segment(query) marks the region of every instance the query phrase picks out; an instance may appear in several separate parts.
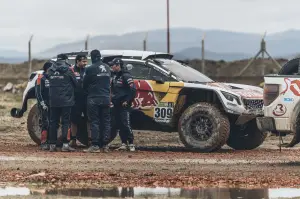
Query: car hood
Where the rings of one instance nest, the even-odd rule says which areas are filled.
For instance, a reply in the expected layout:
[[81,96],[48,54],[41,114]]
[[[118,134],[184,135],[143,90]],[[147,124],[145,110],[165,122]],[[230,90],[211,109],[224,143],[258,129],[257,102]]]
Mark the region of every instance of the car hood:
[[227,90],[240,96],[245,99],[263,99],[263,89],[259,87],[248,85],[242,84],[228,83],[224,83],[214,82],[212,83],[208,83],[207,85],[214,87],[218,87],[224,89],[222,90]]

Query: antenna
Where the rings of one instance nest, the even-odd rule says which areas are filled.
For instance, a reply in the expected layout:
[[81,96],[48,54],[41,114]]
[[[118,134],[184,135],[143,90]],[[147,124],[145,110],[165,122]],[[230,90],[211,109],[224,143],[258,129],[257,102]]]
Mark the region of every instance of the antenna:
[[32,70],[32,66],[31,51],[31,44],[33,37],[33,35],[31,35],[28,43],[28,57],[29,67],[29,71],[28,72],[30,77],[30,75]]
[[202,56],[202,60],[201,71],[203,74],[205,71],[205,41],[204,43],[205,37],[205,31],[202,36],[202,42],[201,40],[202,45],[201,43]]
[[[266,48],[266,44],[265,39],[267,31],[266,30],[262,36],[260,47],[260,49],[257,53],[248,63],[236,76],[241,76],[249,67],[260,54],[262,55],[262,62],[264,59],[264,54],[265,52],[270,59],[271,57],[271,59],[278,68],[279,69],[281,69],[281,65],[267,52]],[[263,70],[264,70],[264,66],[263,65]],[[263,72],[264,75],[264,71]]]
[[148,34],[148,30],[145,35],[145,37],[143,41],[143,50],[146,51],[147,49],[147,42]]
[[90,37],[89,34],[88,34],[85,41],[85,50],[88,50],[88,46],[89,38]]
[[170,14],[169,9],[169,0],[167,0],[167,51],[170,55],[170,21],[169,12]]

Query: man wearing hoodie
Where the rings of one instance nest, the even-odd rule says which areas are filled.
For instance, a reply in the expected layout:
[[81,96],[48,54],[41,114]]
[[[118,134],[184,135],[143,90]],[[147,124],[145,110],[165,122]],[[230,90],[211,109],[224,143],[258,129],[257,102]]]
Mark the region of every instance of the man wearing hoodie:
[[41,149],[44,150],[49,150],[48,137],[49,139],[49,120],[50,116],[49,107],[49,83],[47,71],[53,64],[53,62],[49,61],[47,61],[43,66],[43,74],[39,74],[35,85],[35,92],[39,111],[41,115],[42,121],[41,143]]
[[60,118],[61,118],[62,130],[62,140],[63,144],[62,151],[65,152],[75,151],[75,149],[69,146],[67,137],[68,133],[68,129],[70,125],[70,118],[71,108],[75,103],[74,95],[74,91],[78,84],[75,76],[73,72],[70,68],[70,66],[67,62],[68,57],[64,54],[58,54],[56,63],[48,71],[49,80],[50,86],[49,93],[50,115],[50,151],[52,152],[56,151],[57,132],[59,125]]
[[110,135],[111,126],[110,109],[110,78],[111,76],[110,67],[101,61],[101,55],[99,50],[92,50],[91,55],[92,65],[87,68],[86,69],[83,81],[83,87],[87,94],[87,112],[88,118],[90,122],[91,134],[91,139],[92,143],[90,147],[83,152],[100,152],[100,148],[102,148],[104,152],[108,152],[108,146]]
[[112,100],[116,114],[117,122],[119,126],[119,132],[122,143],[121,147],[116,150],[124,150],[135,151],[135,147],[133,143],[134,137],[133,132],[130,125],[130,116],[129,111],[136,94],[136,87],[133,79],[131,75],[128,70],[124,66],[123,60],[116,58],[109,64],[112,66],[112,70],[114,71],[115,75],[112,82]]

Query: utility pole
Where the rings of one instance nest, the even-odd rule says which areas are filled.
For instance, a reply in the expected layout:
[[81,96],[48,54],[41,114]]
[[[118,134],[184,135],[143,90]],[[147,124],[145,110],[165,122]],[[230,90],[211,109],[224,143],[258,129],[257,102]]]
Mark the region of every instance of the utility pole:
[[85,42],[85,50],[88,50],[88,45],[89,39],[89,35],[87,35]]
[[201,45],[202,51],[202,63],[201,68],[202,66],[201,71],[204,75],[205,71],[205,46],[204,41],[205,37],[205,33],[203,33],[202,42],[202,47]]
[[147,49],[147,42],[148,32],[146,32],[146,35],[143,41],[143,50],[146,51]]
[[32,67],[31,50],[31,42],[33,38],[33,35],[31,35],[28,43],[28,59],[29,67],[28,76],[30,76],[31,75]]
[[[249,67],[257,57],[261,54],[262,54],[262,59],[264,59],[264,54],[265,52],[270,59],[271,57],[271,59],[275,65],[276,65],[278,69],[281,69],[281,65],[267,52],[266,48],[266,44],[265,40],[266,32],[265,32],[262,38],[260,46],[260,50],[257,53],[248,63],[236,76],[241,76]],[[263,71],[264,69],[265,65],[264,67],[263,65]]]
[[169,0],[167,0],[167,52],[170,53],[170,30],[169,15]]

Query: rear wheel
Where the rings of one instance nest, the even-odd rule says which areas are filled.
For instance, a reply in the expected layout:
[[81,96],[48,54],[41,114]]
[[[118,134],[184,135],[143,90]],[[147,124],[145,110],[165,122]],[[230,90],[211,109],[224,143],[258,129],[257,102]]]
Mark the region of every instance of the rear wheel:
[[41,117],[38,108],[37,104],[35,104],[30,110],[27,119],[27,127],[30,138],[37,144],[40,145],[41,127]]
[[178,126],[179,131],[179,135],[182,142],[186,147],[196,149],[202,152],[210,152],[218,150],[225,144],[228,138],[230,129],[230,124],[228,119],[226,115],[220,111],[217,107],[211,104],[207,103],[198,103],[193,105],[192,105],[186,109],[180,118]]
[[[34,142],[39,145],[40,145],[41,142],[40,137],[41,137],[42,121],[41,115],[37,105],[36,103],[30,110],[27,119],[27,128],[29,135]],[[59,126],[58,133],[58,144],[60,144],[61,140],[61,129]]]
[[[41,139],[40,141],[41,133],[41,116],[36,103],[30,110],[27,119],[27,127],[29,135],[34,142],[39,145],[40,145]],[[79,125],[79,129],[78,131],[77,138],[82,144],[87,145],[88,145],[88,136],[86,124],[86,121],[82,118]],[[112,118],[111,121],[111,129],[110,142],[116,138],[117,134],[117,129],[115,123],[114,117],[113,116],[113,112],[111,111]],[[58,145],[61,145],[61,129],[59,126],[58,133]]]

